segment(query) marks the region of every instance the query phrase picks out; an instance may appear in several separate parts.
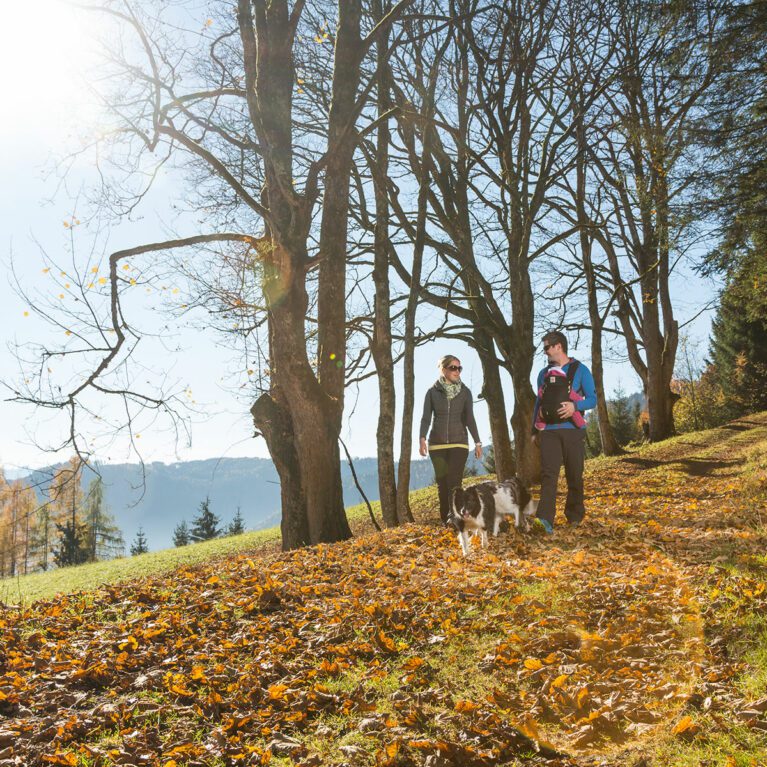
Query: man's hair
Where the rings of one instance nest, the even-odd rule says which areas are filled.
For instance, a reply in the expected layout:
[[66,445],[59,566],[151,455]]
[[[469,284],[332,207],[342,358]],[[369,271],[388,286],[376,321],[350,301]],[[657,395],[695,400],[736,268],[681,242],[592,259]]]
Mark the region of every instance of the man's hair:
[[568,344],[565,335],[559,331],[552,330],[547,332],[542,338],[542,342],[545,344],[552,345],[561,344],[564,353],[566,354],[568,350]]

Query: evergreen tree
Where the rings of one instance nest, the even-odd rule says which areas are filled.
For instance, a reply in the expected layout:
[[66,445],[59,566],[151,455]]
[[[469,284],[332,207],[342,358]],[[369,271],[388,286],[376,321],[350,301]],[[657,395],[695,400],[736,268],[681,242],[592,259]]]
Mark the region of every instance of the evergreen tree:
[[35,522],[31,538],[31,557],[36,568],[42,571],[47,571],[51,563],[50,556],[52,551],[53,543],[54,524],[52,518],[50,502],[41,505],[36,514]]
[[175,547],[180,547],[188,545],[190,542],[190,535],[188,526],[186,520],[182,520],[174,529],[173,534],[173,542]]
[[[725,414],[728,419],[767,408],[767,311],[762,311],[749,304],[749,292],[757,293],[754,284],[759,281],[748,275],[737,274],[730,282],[721,295],[721,302],[712,328],[711,349],[711,359],[716,371],[716,379],[723,393]],[[767,292],[767,279],[760,289]]]
[[602,454],[602,441],[599,426],[598,416],[596,410],[587,416],[586,421],[587,421],[585,433],[585,454],[587,458],[592,458]]
[[481,460],[485,470],[489,474],[496,474],[496,467],[493,447],[491,444],[485,451]]
[[88,561],[98,561],[120,557],[124,555],[125,541],[121,530],[108,510],[104,500],[103,483],[101,477],[97,477],[90,485],[85,504],[85,523],[87,527],[87,537]]
[[130,547],[130,552],[133,557],[148,552],[148,545],[146,537],[142,527],[139,527],[138,531],[134,540]]
[[59,533],[59,547],[54,552],[54,562],[59,567],[63,567],[81,564],[87,562],[89,557],[88,542],[88,530],[85,523],[77,522],[73,525],[70,520],[63,524],[56,522],[56,527]]
[[210,510],[210,499],[207,497],[200,505],[200,509],[198,514],[192,521],[192,526],[190,532],[190,539],[195,542],[213,539],[221,535],[220,522],[220,518]]
[[242,516],[240,507],[238,506],[236,510],[236,513],[234,518],[228,527],[227,534],[231,536],[244,534],[245,530],[244,521]]
[[623,446],[637,439],[638,435],[637,422],[634,412],[635,408],[632,408],[628,397],[619,385],[615,393],[615,397],[608,404],[608,409],[610,416],[610,422],[613,428],[614,434],[619,445]]

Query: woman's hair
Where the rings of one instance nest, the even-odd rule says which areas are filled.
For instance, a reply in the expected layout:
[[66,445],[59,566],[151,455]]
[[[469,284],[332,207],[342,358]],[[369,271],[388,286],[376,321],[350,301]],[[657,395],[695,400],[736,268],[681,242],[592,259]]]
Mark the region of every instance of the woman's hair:
[[439,359],[438,368],[441,370],[453,363],[453,361],[460,361],[459,358],[453,355],[445,355]]

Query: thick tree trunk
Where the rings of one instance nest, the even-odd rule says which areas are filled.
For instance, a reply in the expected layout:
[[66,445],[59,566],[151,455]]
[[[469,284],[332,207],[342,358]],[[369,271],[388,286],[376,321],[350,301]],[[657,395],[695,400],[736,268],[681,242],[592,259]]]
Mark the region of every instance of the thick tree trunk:
[[281,522],[282,544],[283,551],[309,545],[310,539],[305,496],[301,482],[301,471],[295,447],[295,436],[289,412],[278,404],[271,394],[262,394],[252,407],[251,411],[256,429],[263,435],[280,479],[282,517]]
[[679,396],[671,390],[670,386],[673,370],[672,366],[669,362],[664,342],[656,337],[647,345],[648,375],[646,392],[648,403],[649,427],[649,438],[651,442],[661,441],[675,435],[675,430],[673,411],[673,407]]
[[272,399],[285,413],[280,413],[264,400],[254,414],[287,487],[284,495],[288,515],[286,547],[348,538],[351,534],[344,511],[338,438],[340,433],[344,403],[346,340],[345,293],[350,170],[357,135],[353,129],[364,44],[360,36],[361,0],[347,0],[339,6],[335,38],[332,93],[328,120],[326,161],[324,165],[319,251],[321,255],[317,293],[317,364],[310,363],[306,329],[308,303],[306,273],[309,266],[307,244],[313,219],[313,208],[320,197],[318,187],[319,164],[311,167],[303,194],[294,188],[292,95],[295,84],[294,41],[303,4],[277,0],[267,3],[238,0],[238,20],[243,46],[247,102],[253,126],[263,151],[264,185],[262,196],[269,213],[264,218],[267,232],[259,251],[263,268],[263,290],[269,313]]
[[[494,460],[497,479],[501,481],[511,478],[515,473],[514,453],[511,442],[505,402],[501,384],[500,367],[494,356],[478,349],[483,372],[484,383],[482,390],[482,397],[487,404],[488,408]],[[492,340],[484,337],[482,349],[486,348],[484,343],[489,343],[492,352]],[[475,340],[479,331],[475,331]]]
[[524,379],[521,386],[514,385],[515,393],[515,401],[511,419],[511,424],[514,436],[514,451],[516,462],[516,473],[526,484],[532,484],[540,480],[540,456],[537,448],[532,441],[532,418],[535,401],[535,396],[531,387]]
[[309,543],[330,542],[350,537],[351,533],[344,511],[338,439],[341,425],[338,402],[328,395],[316,377],[308,359],[305,335],[305,321],[308,299],[304,280],[293,279],[291,274],[299,260],[275,242],[269,252],[275,268],[266,270],[282,277],[268,281],[264,288],[270,309],[271,333],[275,340],[271,345],[273,385],[279,393],[279,401],[289,413],[300,476],[294,483],[300,484],[305,500]]

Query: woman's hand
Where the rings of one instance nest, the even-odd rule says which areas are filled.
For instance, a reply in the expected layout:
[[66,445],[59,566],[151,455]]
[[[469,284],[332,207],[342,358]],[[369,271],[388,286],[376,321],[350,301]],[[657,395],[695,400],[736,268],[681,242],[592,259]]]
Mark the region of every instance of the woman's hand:
[[419,454],[424,457],[426,457],[428,453],[427,442],[425,438],[420,438],[419,450]]
[[474,453],[476,458],[479,459],[482,457],[482,447],[481,443],[476,443]]

